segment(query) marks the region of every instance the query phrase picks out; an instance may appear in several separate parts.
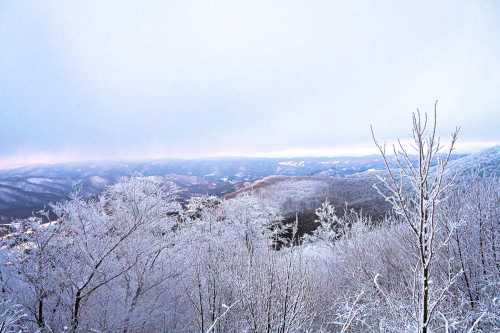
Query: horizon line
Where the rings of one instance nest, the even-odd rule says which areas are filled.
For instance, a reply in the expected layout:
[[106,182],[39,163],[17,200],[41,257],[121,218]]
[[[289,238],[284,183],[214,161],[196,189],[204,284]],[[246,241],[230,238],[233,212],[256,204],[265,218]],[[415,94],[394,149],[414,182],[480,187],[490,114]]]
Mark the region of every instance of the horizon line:
[[[377,149],[373,147],[359,146],[348,146],[334,148],[293,148],[270,152],[248,153],[227,153],[179,155],[173,154],[170,155],[166,154],[122,155],[101,156],[97,155],[59,154],[37,154],[14,156],[0,159],[0,170],[5,171],[28,167],[47,166],[80,163],[96,163],[156,161],[167,160],[184,160],[223,159],[252,158],[275,159],[314,158],[328,158],[359,157],[379,155]],[[454,153],[468,154],[477,152],[500,145],[500,142],[492,141],[472,141],[459,143]]]

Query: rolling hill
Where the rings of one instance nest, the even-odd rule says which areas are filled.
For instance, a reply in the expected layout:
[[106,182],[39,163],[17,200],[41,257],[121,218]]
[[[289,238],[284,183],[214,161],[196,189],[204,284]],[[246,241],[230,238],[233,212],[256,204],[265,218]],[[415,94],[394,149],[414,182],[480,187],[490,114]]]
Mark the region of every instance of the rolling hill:
[[[366,213],[376,216],[385,213],[384,203],[373,190],[372,185],[376,179],[375,174],[383,169],[383,161],[377,156],[358,157],[312,158],[241,158],[145,161],[139,162],[102,162],[72,163],[36,166],[0,171],[0,223],[9,221],[14,218],[26,217],[54,202],[66,200],[71,193],[77,190],[85,196],[91,196],[100,192],[105,186],[115,183],[122,177],[135,175],[160,176],[175,183],[183,190],[182,194],[184,198],[196,194],[211,194],[229,197],[252,190],[276,200],[281,200],[286,210],[308,211],[327,197],[337,206],[348,202],[354,208],[363,209]],[[477,167],[498,175],[500,168],[500,147],[497,146],[479,153],[470,155],[455,155],[451,165],[452,171],[462,175]]]

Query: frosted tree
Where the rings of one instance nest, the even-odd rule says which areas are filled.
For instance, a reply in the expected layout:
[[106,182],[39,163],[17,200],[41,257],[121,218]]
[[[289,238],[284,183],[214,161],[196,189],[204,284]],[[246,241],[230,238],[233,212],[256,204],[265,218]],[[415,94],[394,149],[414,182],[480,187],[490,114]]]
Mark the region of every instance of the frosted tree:
[[327,246],[332,246],[335,240],[340,236],[341,230],[340,231],[342,222],[337,216],[335,207],[326,199],[315,211],[317,218],[315,222],[319,224],[318,228],[314,231],[312,239],[317,239],[323,241]]
[[250,261],[255,250],[258,246],[270,246],[272,240],[280,237],[281,229],[275,229],[282,220],[282,217],[277,203],[264,199],[258,197],[254,195],[243,195],[241,196],[224,202],[224,207],[226,218],[231,225],[233,229],[238,235],[237,237],[241,240],[250,255]]
[[[62,225],[59,220],[44,224],[42,217],[32,217],[14,224],[14,231],[2,240],[4,259],[5,263],[3,272],[8,278],[9,282],[4,288],[8,290],[22,289],[22,293],[12,292],[17,302],[23,305],[33,317],[38,329],[43,330],[48,327],[49,316],[55,313],[61,305],[61,273],[58,263],[64,255],[65,242],[62,238]],[[48,218],[48,212],[38,212]]]
[[205,195],[190,198],[187,203],[183,218],[185,231],[183,243],[190,244],[183,250],[185,258],[190,258],[187,268],[188,272],[184,281],[185,296],[192,306],[193,315],[189,319],[194,322],[201,333],[209,330],[217,333],[224,325],[224,317],[220,318],[225,310],[222,304],[231,300],[225,298],[225,286],[221,276],[224,262],[223,249],[232,238],[226,236],[233,231],[225,224],[226,220],[225,211],[221,200],[214,196]]
[[192,197],[188,200],[184,214],[186,217],[192,221],[200,220],[213,222],[220,221],[223,217],[222,200],[216,196],[210,195],[206,195],[202,196],[198,196]]
[[[153,265],[168,244],[163,238],[175,227],[170,217],[180,209],[179,203],[175,202],[177,188],[170,184],[164,184],[159,180],[142,177],[134,177],[107,188],[97,200],[85,200],[78,198],[57,206],[55,211],[60,216],[64,234],[68,235],[68,246],[64,257],[58,265],[64,270],[67,288],[65,292],[69,295],[68,304],[71,309],[70,331],[75,332],[79,329],[82,316],[92,297],[100,291],[123,278],[128,280],[128,285],[126,298],[127,306],[124,332],[139,300],[149,288],[151,282],[154,286],[163,280],[156,281]],[[134,284],[129,280],[134,277]]]
[[23,310],[21,305],[15,304],[12,300],[0,297],[0,333],[16,333],[27,332],[26,321],[27,315]]
[[356,225],[356,226],[363,227],[370,224],[371,222],[370,218],[362,214],[362,212],[358,212],[353,209],[350,209],[346,203],[343,214],[339,216],[336,209],[327,199],[314,211],[317,218],[315,222],[319,225],[312,235],[307,237],[311,241],[319,240],[328,246],[333,247],[335,241],[343,237],[349,237],[351,233],[351,228]]
[[[386,146],[379,143],[376,138],[372,127],[372,137],[385,163],[387,173],[387,177],[379,177],[386,189],[378,191],[392,204],[395,213],[401,216],[413,234],[417,252],[418,262],[417,266],[418,278],[418,307],[417,312],[418,332],[427,333],[437,306],[442,299],[444,292],[448,286],[435,299],[431,299],[430,285],[432,264],[435,259],[436,246],[435,242],[437,231],[439,227],[437,215],[438,209],[447,191],[453,183],[451,178],[446,176],[446,170],[458,136],[458,128],[451,134],[451,141],[447,150],[443,155],[443,147],[436,133],[437,105],[436,101],[431,124],[426,113],[422,116],[419,110],[413,114],[412,139],[411,144],[406,146],[399,140],[392,147],[394,164],[386,150]],[[412,153],[416,154],[417,160],[415,164],[411,158]]]
[[476,172],[470,178],[449,196],[441,213],[447,228],[446,233],[450,234],[449,230],[455,230],[447,242],[446,250],[450,261],[449,269],[463,272],[457,281],[456,296],[456,302],[453,307],[453,317],[445,320],[457,323],[465,330],[473,325],[476,319],[481,317],[480,322],[476,323],[476,329],[486,331],[497,323],[499,318],[496,308],[498,283],[500,274],[498,267],[498,230],[500,226],[498,222],[498,205],[500,201],[500,188],[498,179],[487,177],[481,177]]

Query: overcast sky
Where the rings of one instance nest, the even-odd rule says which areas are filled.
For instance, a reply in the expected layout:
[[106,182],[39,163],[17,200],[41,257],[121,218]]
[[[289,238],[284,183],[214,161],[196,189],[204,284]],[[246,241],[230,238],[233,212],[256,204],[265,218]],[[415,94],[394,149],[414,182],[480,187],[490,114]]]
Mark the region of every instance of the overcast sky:
[[382,139],[408,135],[410,114],[417,107],[431,112],[434,100],[439,99],[438,115],[442,135],[447,135],[455,125],[462,125],[462,149],[476,149],[500,142],[500,6],[498,1],[270,1],[205,0],[195,1],[35,1],[1,0],[0,5],[0,167],[26,163],[81,159],[242,155],[293,155],[358,154],[368,152],[370,146],[369,123],[373,124]]

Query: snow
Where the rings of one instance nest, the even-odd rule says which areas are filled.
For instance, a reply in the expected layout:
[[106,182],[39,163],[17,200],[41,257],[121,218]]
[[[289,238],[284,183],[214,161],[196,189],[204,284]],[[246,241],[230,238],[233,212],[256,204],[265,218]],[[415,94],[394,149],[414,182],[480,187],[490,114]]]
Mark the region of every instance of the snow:
[[28,178],[27,181],[34,184],[41,184],[50,183],[54,182],[54,179],[46,178],[34,177],[32,178]]
[[277,164],[284,166],[297,167],[304,167],[305,163],[304,161],[282,161]]
[[91,176],[89,179],[90,184],[95,187],[103,187],[109,183],[108,180],[102,177],[98,176]]
[[17,202],[16,201],[16,197],[14,196],[15,192],[14,190],[7,189],[3,188],[5,189],[0,189],[0,202],[9,203]]

